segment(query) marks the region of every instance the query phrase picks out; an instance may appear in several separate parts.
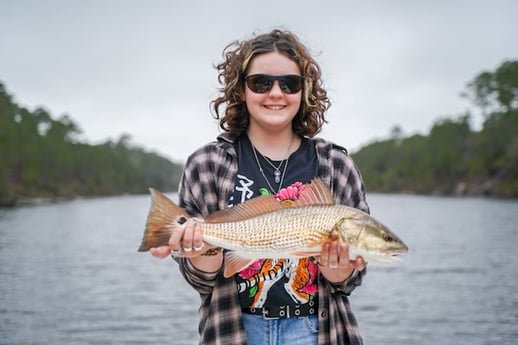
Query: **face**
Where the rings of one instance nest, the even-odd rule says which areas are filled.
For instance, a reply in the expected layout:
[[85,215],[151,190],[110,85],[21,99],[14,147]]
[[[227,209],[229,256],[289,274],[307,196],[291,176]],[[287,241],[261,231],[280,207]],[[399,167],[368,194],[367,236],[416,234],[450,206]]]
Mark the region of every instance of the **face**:
[[[278,81],[274,81],[272,89],[264,93],[255,93],[245,84],[244,97],[248,111],[250,115],[250,130],[261,129],[271,131],[279,131],[291,129],[291,123],[300,107],[302,96],[302,91],[291,94],[283,92]],[[276,76],[293,74],[296,75],[301,75],[298,65],[287,57],[277,52],[271,52],[258,55],[251,61],[247,75],[262,74]]]

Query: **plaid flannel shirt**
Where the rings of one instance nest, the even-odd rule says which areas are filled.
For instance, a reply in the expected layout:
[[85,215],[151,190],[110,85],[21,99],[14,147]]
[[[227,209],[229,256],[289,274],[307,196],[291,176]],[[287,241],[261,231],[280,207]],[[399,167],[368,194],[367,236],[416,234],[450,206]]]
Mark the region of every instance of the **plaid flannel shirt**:
[[[234,187],[238,170],[236,152],[233,144],[238,136],[223,132],[217,139],[194,152],[187,160],[179,189],[179,203],[191,216],[204,217],[220,209],[227,207],[228,201]],[[229,345],[246,345],[246,339],[241,317],[241,307],[234,278],[224,278],[221,272],[209,273],[196,269],[187,258],[178,259],[180,270],[188,283],[201,295],[201,305],[199,311],[199,324],[200,344]],[[356,273],[343,284],[332,284],[321,275],[318,282],[319,310],[318,314],[319,324],[318,345],[344,344],[357,345],[363,344],[358,325],[349,303],[348,296],[361,283],[366,270]],[[319,176],[330,188],[333,195],[338,203],[357,208],[369,213],[369,208],[366,202],[363,183],[359,172],[345,149],[321,138],[313,138],[319,163]]]

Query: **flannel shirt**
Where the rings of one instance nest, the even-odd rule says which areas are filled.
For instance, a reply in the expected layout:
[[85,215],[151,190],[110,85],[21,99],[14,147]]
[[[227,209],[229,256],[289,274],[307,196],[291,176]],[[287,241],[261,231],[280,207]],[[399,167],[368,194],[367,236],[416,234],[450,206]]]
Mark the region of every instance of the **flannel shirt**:
[[[238,136],[226,132],[219,135],[216,140],[202,147],[189,156],[185,166],[179,189],[179,203],[191,216],[204,217],[220,209],[227,207],[229,198],[233,190],[238,170],[236,152],[233,145]],[[242,322],[241,307],[234,278],[224,278],[221,272],[208,273],[198,270],[185,258],[175,259],[179,264],[180,271],[186,280],[201,296],[201,305],[199,309],[199,344],[229,345],[246,345],[246,338]],[[358,325],[349,303],[348,297],[355,288],[361,284],[363,277],[366,273],[366,269],[360,272],[355,272],[352,277],[342,284],[332,284],[320,274],[318,282],[319,310],[318,314],[319,324],[318,345],[346,344],[355,345],[363,344]],[[345,149],[321,138],[312,138],[315,144],[319,165],[319,176],[329,187],[337,203],[357,208],[369,213],[361,175]]]

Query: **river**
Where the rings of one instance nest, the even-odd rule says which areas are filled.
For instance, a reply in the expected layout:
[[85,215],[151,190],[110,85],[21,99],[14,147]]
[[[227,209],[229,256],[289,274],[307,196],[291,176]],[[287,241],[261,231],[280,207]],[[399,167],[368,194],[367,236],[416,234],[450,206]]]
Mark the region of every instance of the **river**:
[[[83,199],[59,203],[0,210],[0,344],[103,344],[196,344],[198,297],[181,278],[171,259],[157,260],[148,253],[137,253],[150,201],[149,196],[126,196],[109,198]],[[394,230],[408,244],[410,251],[396,266],[370,265],[363,285],[354,292],[351,299],[366,344],[425,345],[518,344],[518,201],[469,198],[455,198],[370,194],[368,199],[373,215]]]

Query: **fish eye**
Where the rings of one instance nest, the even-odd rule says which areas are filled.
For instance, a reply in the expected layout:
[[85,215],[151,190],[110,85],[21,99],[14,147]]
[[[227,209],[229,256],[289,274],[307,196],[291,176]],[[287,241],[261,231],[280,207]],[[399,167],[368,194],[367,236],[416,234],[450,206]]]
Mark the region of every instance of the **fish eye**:
[[391,235],[387,234],[385,234],[384,237],[383,237],[386,242],[392,242],[394,239]]
[[177,223],[181,225],[182,225],[188,220],[185,217],[181,216],[179,218],[178,216]]

